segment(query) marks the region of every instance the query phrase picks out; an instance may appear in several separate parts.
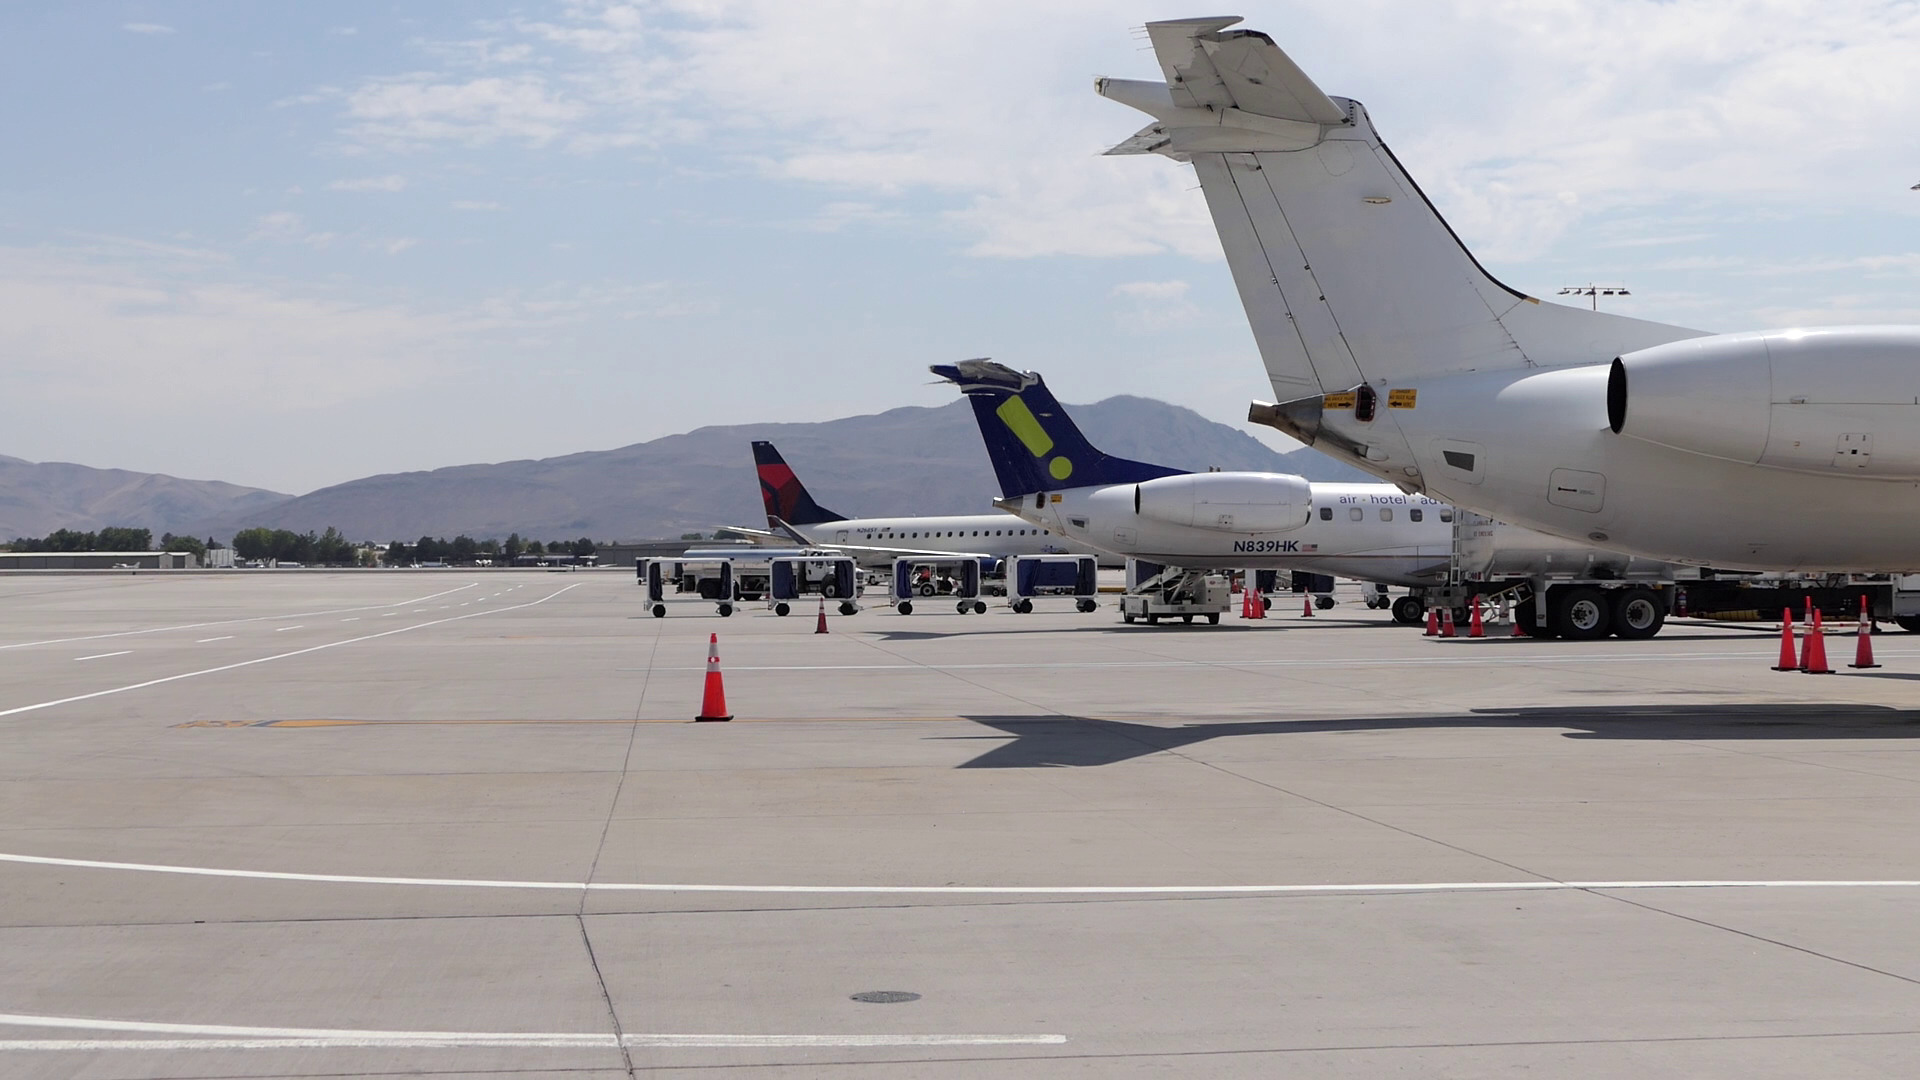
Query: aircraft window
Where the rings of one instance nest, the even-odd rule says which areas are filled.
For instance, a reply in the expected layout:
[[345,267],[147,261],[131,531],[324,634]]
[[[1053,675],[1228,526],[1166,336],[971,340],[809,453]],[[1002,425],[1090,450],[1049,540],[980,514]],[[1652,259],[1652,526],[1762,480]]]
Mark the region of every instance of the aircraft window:
[[1333,512],[1331,507],[1323,507],[1319,509],[1319,516],[1322,521],[1331,521],[1333,518]]
[[1441,522],[1452,522],[1454,519],[1454,513],[1450,510],[1442,510],[1438,512]]
[[1349,511],[1350,520],[1355,521],[1360,521],[1364,520],[1364,510],[1360,507],[1351,507]]
[[1380,511],[1379,517],[1382,522],[1393,521],[1393,514],[1392,509],[1383,507]]
[[1423,521],[1423,511],[1419,508],[1409,508],[1409,520],[1416,523]]

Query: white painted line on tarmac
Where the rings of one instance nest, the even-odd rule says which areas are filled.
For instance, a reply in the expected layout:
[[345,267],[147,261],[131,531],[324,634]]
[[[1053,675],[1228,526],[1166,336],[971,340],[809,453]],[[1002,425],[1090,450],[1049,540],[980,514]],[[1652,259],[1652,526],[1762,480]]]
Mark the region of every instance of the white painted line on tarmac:
[[893,895],[1063,895],[1086,896],[1371,893],[1715,889],[1920,889],[1920,880],[1689,879],[1560,881],[1554,880],[1373,883],[1109,885],[1083,886],[954,886],[637,883],[396,877],[267,871],[105,861],[0,853],[1,862],[119,871],[336,884],[458,888],[673,893]]
[[390,617],[394,617],[400,613],[397,612],[390,612],[380,616],[384,618]]
[[222,635],[224,636],[213,637],[205,639],[199,639],[194,643],[207,643],[226,640],[232,640],[235,635]]
[[618,1048],[622,1046],[656,1048],[926,1047],[1060,1045],[1068,1041],[1062,1034],[715,1034],[555,1032],[476,1032],[327,1029],[184,1024],[0,1013],[0,1026],[174,1035],[167,1039],[34,1039],[0,1040],[0,1050],[47,1051],[381,1048]]
[[131,654],[132,650],[124,650],[120,651],[84,656],[75,658],[76,661],[85,661],[127,655]]
[[360,617],[356,616],[340,620],[342,622],[346,622],[359,621]]
[[274,632],[284,632],[299,629],[304,627],[304,624],[295,624],[297,625],[276,628]]
[[522,609],[540,604],[584,583],[576,583],[562,588],[537,600],[507,607],[428,621],[384,631],[205,669],[182,673],[142,682],[39,703],[0,710],[0,718],[150,687],[205,675],[218,673],[303,655],[332,648],[376,639],[452,622]]
[[[1470,665],[1604,664],[1658,662],[1758,662],[1776,655],[1770,652],[1628,654],[1619,655],[1563,654],[1517,656],[1404,657],[1300,659],[1293,660],[1235,659],[1194,660],[1017,662],[966,664],[910,663],[831,665],[727,665],[726,671],[791,672],[886,671],[935,673],[976,670],[1153,669],[1178,668],[1349,668]],[[1920,657],[1920,650],[1874,650],[1881,657]],[[679,672],[704,671],[701,666],[661,666],[651,670]]]
[[374,604],[355,607],[216,620],[194,623],[55,639],[48,639],[0,645],[0,651],[43,645],[87,641],[214,626],[297,617],[308,617],[358,611],[376,610],[429,600],[440,596],[478,586],[477,581],[466,585],[419,597],[383,604]]

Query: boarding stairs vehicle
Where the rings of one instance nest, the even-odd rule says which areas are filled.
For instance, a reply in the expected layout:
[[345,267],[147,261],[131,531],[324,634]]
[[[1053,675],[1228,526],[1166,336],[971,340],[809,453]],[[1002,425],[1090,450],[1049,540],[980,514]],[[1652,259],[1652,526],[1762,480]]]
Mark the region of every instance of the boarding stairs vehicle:
[[1163,566],[1143,560],[1129,559],[1126,566],[1126,589],[1119,601],[1123,622],[1131,624],[1140,619],[1153,626],[1163,619],[1178,618],[1190,625],[1197,616],[1216,626],[1232,606],[1231,584],[1227,577],[1221,574]]

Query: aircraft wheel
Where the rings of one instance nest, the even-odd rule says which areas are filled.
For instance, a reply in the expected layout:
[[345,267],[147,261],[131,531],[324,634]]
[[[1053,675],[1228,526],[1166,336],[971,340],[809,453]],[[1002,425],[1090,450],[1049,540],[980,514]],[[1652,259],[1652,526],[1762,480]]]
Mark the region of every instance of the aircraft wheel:
[[912,602],[904,600],[896,605],[897,613],[903,615],[911,615],[913,608]]
[[730,617],[733,612],[733,605],[723,603],[718,606],[718,612],[721,617]]
[[840,614],[844,616],[850,616],[856,614],[859,609],[852,603],[843,601],[838,608]]
[[972,609],[975,614],[985,614],[987,610],[987,604],[983,601],[975,600],[972,605]]
[[651,614],[656,618],[665,618],[667,611],[665,604],[655,604],[651,609]]
[[1624,640],[1642,640],[1654,637],[1663,626],[1666,612],[1659,596],[1652,590],[1641,586],[1617,591],[1613,598],[1611,621],[1613,633]]
[[1607,597],[1600,590],[1587,587],[1572,587],[1550,593],[1550,607],[1554,628],[1566,640],[1594,640],[1605,636],[1612,627]]
[[1391,605],[1391,611],[1394,621],[1400,625],[1419,625],[1424,621],[1425,605],[1419,598],[1409,595],[1396,598]]
[[774,607],[774,611],[777,616],[784,617],[790,614],[790,605],[784,602],[778,602]]
[[1207,620],[1210,625],[1219,625],[1221,617],[1219,613],[1211,613],[1207,615]]

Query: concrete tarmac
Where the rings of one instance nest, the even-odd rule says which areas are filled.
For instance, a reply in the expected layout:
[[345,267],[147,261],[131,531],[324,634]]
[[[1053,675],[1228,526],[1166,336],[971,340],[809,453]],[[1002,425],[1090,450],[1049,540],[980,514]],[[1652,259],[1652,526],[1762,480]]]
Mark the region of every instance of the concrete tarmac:
[[[18,575],[0,581],[0,1076],[93,1078],[383,1075],[873,1077],[1549,1075],[1906,1077],[1920,1057],[1920,756],[1920,638],[1879,637],[1880,670],[1821,677],[1771,672],[1778,641],[1766,625],[1675,624],[1653,642],[1429,641],[1348,597],[1310,620],[1285,602],[1264,622],[1124,627],[1113,612],[957,615],[944,605],[815,620],[684,605],[648,618],[629,573],[444,572]],[[696,724],[708,634],[719,632],[732,724]]]

